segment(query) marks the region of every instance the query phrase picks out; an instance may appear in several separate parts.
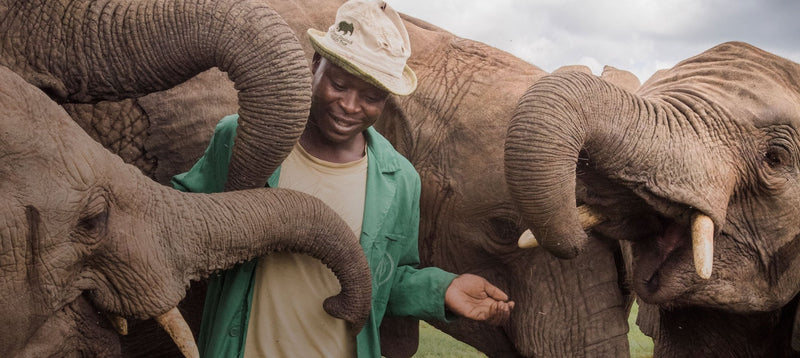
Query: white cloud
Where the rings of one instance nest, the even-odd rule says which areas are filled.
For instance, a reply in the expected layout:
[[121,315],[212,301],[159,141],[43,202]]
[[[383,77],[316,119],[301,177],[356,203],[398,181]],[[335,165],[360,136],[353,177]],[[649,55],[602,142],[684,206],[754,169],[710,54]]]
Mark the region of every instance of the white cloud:
[[726,41],[744,41],[795,61],[800,61],[800,43],[796,39],[800,26],[795,18],[800,11],[800,1],[788,0],[577,0],[516,1],[512,0],[396,0],[389,3],[399,11],[422,19],[462,37],[480,41],[511,53],[547,71],[552,71],[564,65],[586,64],[596,72],[605,64],[631,71],[643,82],[658,69],[670,67],[713,46]]

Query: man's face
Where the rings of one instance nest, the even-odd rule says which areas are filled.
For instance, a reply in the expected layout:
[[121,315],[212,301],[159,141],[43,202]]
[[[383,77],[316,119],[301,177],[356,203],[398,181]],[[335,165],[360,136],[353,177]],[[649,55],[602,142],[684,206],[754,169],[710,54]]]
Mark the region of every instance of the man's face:
[[312,90],[312,104],[309,124],[318,128],[323,137],[333,143],[343,143],[351,141],[370,126],[374,124],[382,112],[388,97],[388,93],[351,74],[321,56],[314,61],[312,68],[313,75]]

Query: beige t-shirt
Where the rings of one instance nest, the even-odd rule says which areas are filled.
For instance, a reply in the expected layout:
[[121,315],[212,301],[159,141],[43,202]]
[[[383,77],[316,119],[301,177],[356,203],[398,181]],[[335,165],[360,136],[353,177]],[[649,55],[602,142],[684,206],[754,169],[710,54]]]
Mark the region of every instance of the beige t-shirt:
[[[345,321],[328,315],[322,307],[323,300],[340,292],[340,286],[334,274],[318,260],[306,255],[289,253],[275,253],[260,259],[256,267],[255,284],[246,340],[244,357],[356,357],[355,338],[348,335]],[[336,211],[349,225],[357,237],[361,236],[368,161],[366,155],[358,161],[342,164],[323,161],[309,154],[297,143],[287,159],[282,163],[278,187],[293,189],[316,196]]]

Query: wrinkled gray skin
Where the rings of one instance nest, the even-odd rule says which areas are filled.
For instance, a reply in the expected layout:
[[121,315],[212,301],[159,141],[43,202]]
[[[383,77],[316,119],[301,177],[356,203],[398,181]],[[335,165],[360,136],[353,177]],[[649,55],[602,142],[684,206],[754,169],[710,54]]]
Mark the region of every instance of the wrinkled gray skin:
[[[238,102],[242,125],[234,151],[227,189],[263,187],[269,175],[286,156],[304,128],[310,102],[310,77],[296,38],[277,13],[264,3],[253,0],[202,1],[182,0],[104,0],[56,1],[4,0],[0,2],[1,64],[7,66],[59,102],[84,103],[137,97],[172,87],[209,68],[216,67],[227,73],[238,91]],[[128,142],[148,129],[147,124],[141,121],[137,103],[128,101],[123,109],[97,105],[100,111],[109,110],[106,120],[95,124],[95,131],[106,132],[105,137],[115,136],[103,142],[127,159],[135,155],[136,148],[130,148]]]
[[[564,258],[585,250],[588,238],[577,222],[575,203],[588,205],[608,218],[591,235],[625,241],[631,250],[632,287],[643,304],[638,322],[654,339],[656,357],[710,356],[794,356],[790,341],[800,338],[795,318],[800,284],[800,140],[800,65],[744,43],[724,43],[653,76],[634,94],[589,76],[573,74],[543,78],[526,92],[509,127],[505,158],[509,189],[543,247]],[[703,279],[694,271],[689,225],[690,217],[699,211],[712,219],[715,227],[713,269],[710,279]]]
[[104,315],[144,319],[165,313],[183,298],[190,280],[197,280],[242,261],[274,251],[302,252],[321,259],[339,276],[343,292],[327,300],[324,307],[333,315],[347,320],[356,332],[365,320],[371,303],[369,269],[360,246],[346,223],[318,199],[293,191],[266,188],[215,194],[183,193],[156,183],[91,139],[58,105],[6,67],[0,66],[0,196],[1,207],[0,294],[0,354],[4,357],[37,357],[120,356],[120,339]]
[[[508,326],[498,327],[462,320],[449,324],[433,322],[438,328],[494,357],[545,356],[624,356],[628,354],[626,316],[630,300],[625,289],[619,286],[621,264],[617,243],[594,241],[587,255],[575,261],[560,261],[540,249],[520,250],[515,245],[524,228],[504,184],[502,161],[504,136],[515,105],[525,89],[547,73],[507,53],[470,40],[460,38],[415,18],[404,17],[412,42],[412,56],[409,63],[420,79],[419,89],[410,97],[390,97],[383,118],[375,125],[419,170],[422,180],[420,254],[423,266],[435,265],[456,273],[479,273],[509,293],[517,305]],[[163,184],[173,175],[187,170],[203,152],[214,126],[221,117],[236,110],[236,92],[220,71],[211,70],[168,90],[125,101],[63,105],[76,121],[98,140]],[[309,61],[312,53],[305,32],[310,27],[327,30],[341,1],[304,1],[289,2],[275,1],[271,3],[295,31]],[[390,321],[382,327],[384,354],[393,357],[410,356],[416,349],[416,320]],[[163,350],[151,336],[127,340],[128,353],[151,356]],[[603,75],[622,76],[620,82],[636,88],[639,81],[626,72],[609,68]],[[563,71],[586,71],[586,67],[570,67]]]
[[[129,138],[152,129],[137,119],[136,97],[172,87],[211,67],[225,70],[239,92],[232,105],[240,114],[240,130],[232,158],[227,190],[262,187],[271,171],[283,160],[303,129],[310,101],[310,74],[296,37],[283,20],[263,2],[247,1],[194,2],[190,1],[0,1],[0,62],[65,106],[91,112],[112,109],[104,121],[96,122],[92,133],[117,133]],[[225,259],[207,254],[198,263],[175,256],[187,254],[158,250],[175,235],[201,240],[222,235],[211,226],[200,232],[185,229],[161,216],[174,216],[178,222],[202,227],[208,218],[182,212],[198,207],[234,228],[247,221],[266,229],[279,237],[313,229],[300,222],[283,227],[258,220],[234,213],[223,203],[207,206],[206,200],[189,202],[173,198],[172,189],[141,183],[140,172],[114,161],[112,156],[62,150],[62,163],[39,160],[38,146],[22,157],[32,162],[16,162],[11,154],[0,156],[4,162],[3,182],[8,224],[3,234],[4,249],[4,283],[30,284],[30,289],[3,286],[3,292],[46,292],[42,301],[24,299],[24,294],[12,298],[31,305],[7,305],[18,311],[3,312],[4,328],[0,353],[51,354],[85,354],[99,348],[111,354],[120,352],[118,341],[108,346],[80,342],[96,336],[108,338],[106,321],[95,319],[96,312],[109,312],[137,320],[161,314],[183,296],[188,281],[266,251],[251,243],[234,246],[238,251],[218,251]],[[314,201],[279,192],[250,205],[302,217],[328,217],[331,212]],[[363,273],[345,284],[353,297],[330,301],[329,308],[358,326],[365,315],[370,290]],[[23,100],[36,115],[25,112],[13,113],[16,119],[33,118],[27,126],[14,122],[20,130],[49,127],[47,115],[55,104],[40,95],[35,101],[24,96],[4,99],[10,105]],[[34,145],[38,136],[23,136],[9,130],[0,149],[12,154],[23,150],[19,145]],[[346,270],[365,269],[359,245],[349,245],[356,262]],[[90,247],[63,250],[50,262],[50,247],[70,247],[72,239]],[[133,218],[113,215],[118,209],[153,225],[139,228]],[[92,142],[65,130],[64,143]],[[132,152],[120,143],[110,148],[125,159]],[[45,170],[57,171],[59,164],[75,177],[64,174],[47,176]],[[177,273],[166,271],[160,261],[169,260]],[[360,313],[340,313],[343,303]],[[65,342],[52,342],[49,334],[66,337]],[[329,255],[319,243],[315,256]],[[51,182],[32,182],[38,175]],[[227,202],[241,200],[241,195],[228,197]],[[249,245],[255,250],[246,254],[240,251]],[[16,130],[9,118],[2,123]],[[185,111],[175,118],[197,114]],[[34,269],[21,279],[15,275]],[[212,249],[205,244],[190,249]],[[117,247],[99,247],[95,241]],[[147,282],[152,276],[165,282]],[[132,292],[145,293],[139,297],[129,297]],[[12,259],[29,256],[28,261]],[[75,102],[97,103],[83,106]],[[164,346],[175,349],[169,341]]]

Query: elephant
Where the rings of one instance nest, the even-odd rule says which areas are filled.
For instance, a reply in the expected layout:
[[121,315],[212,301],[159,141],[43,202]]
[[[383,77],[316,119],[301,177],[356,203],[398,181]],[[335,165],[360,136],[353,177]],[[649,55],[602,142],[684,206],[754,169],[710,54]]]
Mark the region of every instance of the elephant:
[[[371,298],[371,280],[365,255],[349,227],[334,211],[314,197],[290,190],[260,188],[215,194],[184,193],[156,183],[93,140],[57,104],[10,69],[0,66],[3,88],[0,92],[0,189],[3,205],[0,257],[0,294],[4,303],[0,309],[0,356],[26,357],[118,356],[122,353],[118,334],[111,329],[117,317],[148,318],[170,313],[185,294],[188,283],[248,259],[276,251],[302,252],[320,259],[334,271],[342,284],[341,292],[325,301],[326,311],[347,321],[355,335],[367,319]],[[192,335],[175,336],[186,354],[196,353],[196,348],[181,340]],[[166,324],[167,331],[179,328]]]
[[[409,65],[419,76],[418,90],[410,97],[391,97],[376,127],[416,167],[422,180],[420,236],[419,247],[422,266],[437,266],[455,273],[474,273],[482,275],[511,295],[517,306],[508,325],[500,327],[464,320],[449,323],[431,322],[434,326],[494,357],[567,356],[584,355],[627,356],[627,316],[632,297],[624,282],[624,269],[617,241],[591,241],[589,253],[574,261],[561,261],[539,248],[519,249],[518,238],[526,229],[504,183],[503,147],[507,126],[519,98],[529,86],[549,73],[512,55],[478,42],[462,38],[421,20],[402,15],[413,45]],[[128,99],[90,103],[62,103],[63,108],[94,138],[161,184],[168,184],[170,176],[187,170],[202,153],[218,119],[237,110],[236,100],[241,94],[222,71],[211,69],[167,89]],[[307,66],[313,51],[304,36],[308,28],[324,29],[329,24],[342,0],[320,1],[303,0],[291,2],[265,1],[281,16],[301,41]],[[387,319],[382,328],[382,346],[387,357],[408,357],[417,350],[417,321],[401,317]],[[157,356],[151,348],[161,342],[155,337],[124,337],[123,354],[131,356]],[[639,83],[629,72],[607,67],[600,76],[635,90]],[[554,72],[591,72],[584,66],[568,66]],[[184,301],[183,307],[194,307],[194,315],[184,310],[190,324],[199,314],[197,306]],[[25,55],[30,63],[40,55],[33,50]],[[2,57],[3,64],[21,61]]]
[[797,306],[800,299],[800,210],[798,206],[800,166],[800,65],[746,43],[728,41],[655,74],[633,93],[593,77],[577,73],[557,74],[543,78],[529,88],[521,98],[508,128],[504,157],[507,186],[525,222],[543,248],[560,258],[580,257],[593,237],[621,241],[626,263],[631,269],[630,284],[641,306],[638,321],[644,332],[653,337],[655,357],[709,356],[800,356],[800,324]]

